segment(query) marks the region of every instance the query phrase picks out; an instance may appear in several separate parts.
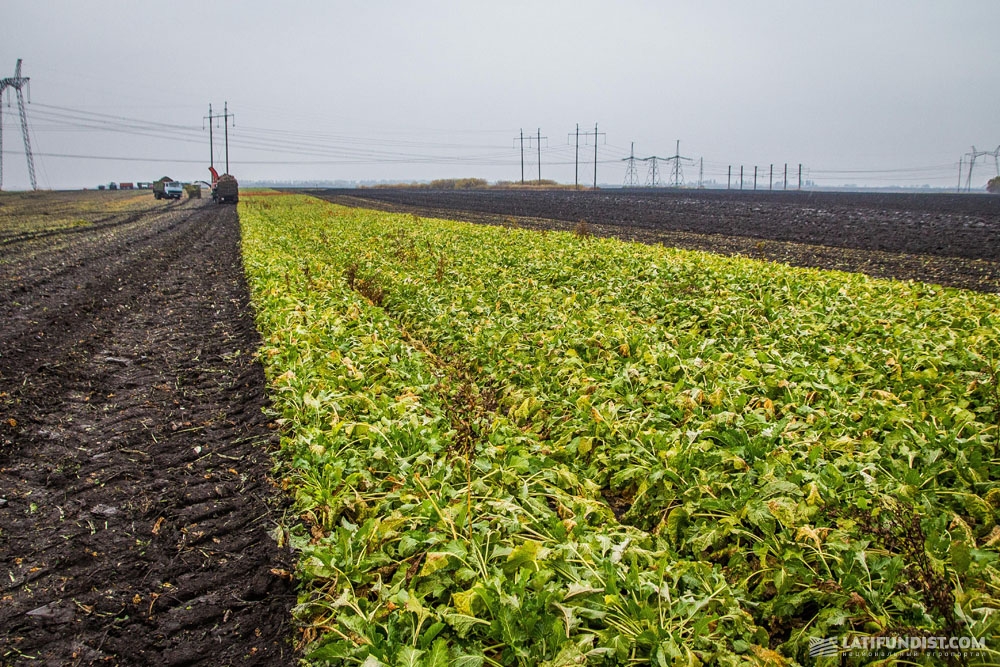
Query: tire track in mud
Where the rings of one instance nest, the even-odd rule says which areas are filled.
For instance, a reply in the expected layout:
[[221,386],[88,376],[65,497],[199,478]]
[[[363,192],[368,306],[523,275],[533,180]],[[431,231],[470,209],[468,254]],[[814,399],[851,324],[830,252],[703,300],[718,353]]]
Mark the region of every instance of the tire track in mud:
[[[67,227],[51,229],[45,229],[9,235],[0,234],[0,246],[11,246],[30,241],[36,241],[55,236],[67,238],[77,235],[89,235],[96,231],[128,225],[146,217],[147,212],[127,212],[100,217],[87,226],[81,227]],[[183,206],[182,202],[176,202],[168,206],[176,208]]]
[[163,665],[294,664],[289,611],[295,600],[287,575],[294,559],[268,536],[283,509],[274,499],[280,495],[268,477],[277,440],[262,411],[266,403],[263,372],[253,355],[258,346],[239,254],[239,226],[234,208],[192,202],[109,229],[97,230],[56,251],[0,267],[0,419],[0,664],[96,664]]

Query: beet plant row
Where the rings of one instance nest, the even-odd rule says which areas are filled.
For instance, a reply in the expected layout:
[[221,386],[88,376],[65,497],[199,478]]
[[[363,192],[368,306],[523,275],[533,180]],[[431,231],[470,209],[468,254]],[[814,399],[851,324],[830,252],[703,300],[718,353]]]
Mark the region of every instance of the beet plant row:
[[559,233],[540,233],[344,208],[294,195],[257,195],[240,202],[245,261],[264,344],[261,353],[284,430],[282,467],[299,515],[288,537],[300,551],[298,615],[312,662],[338,664],[487,665],[811,663],[809,639],[922,634],[988,637],[997,635],[1000,600],[1000,471],[996,432],[1000,423],[1000,299],[994,296]]

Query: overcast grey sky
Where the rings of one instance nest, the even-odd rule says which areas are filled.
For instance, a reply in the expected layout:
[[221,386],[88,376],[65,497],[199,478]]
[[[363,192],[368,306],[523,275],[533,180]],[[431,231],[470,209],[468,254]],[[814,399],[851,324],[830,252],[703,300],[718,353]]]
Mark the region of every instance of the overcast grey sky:
[[[542,131],[541,176],[573,183],[574,151],[570,132],[600,127],[599,182],[621,184],[631,141],[637,157],[672,155],[678,138],[682,155],[704,159],[706,180],[726,181],[726,166],[769,169],[804,164],[808,178],[826,186],[841,183],[956,186],[959,158],[974,146],[992,151],[1000,144],[1000,52],[996,37],[1000,8],[997,0],[690,1],[390,1],[278,2],[258,0],[195,2],[0,0],[0,77],[12,75],[17,57],[32,82],[28,112],[40,188],[93,187],[103,182],[152,180],[164,174],[186,181],[208,177],[209,141],[202,117],[227,102],[236,122],[230,131],[230,171],[240,179],[417,179],[476,176],[492,180],[520,178],[520,155],[513,138]],[[29,185],[15,107],[3,104],[5,190]],[[981,187],[997,171],[992,157],[978,160],[973,185]],[[581,149],[581,181],[593,179],[593,137]],[[526,177],[538,177],[536,145],[526,152]],[[216,166],[223,162],[221,127],[216,135]],[[687,180],[698,178],[698,163],[684,165]]]

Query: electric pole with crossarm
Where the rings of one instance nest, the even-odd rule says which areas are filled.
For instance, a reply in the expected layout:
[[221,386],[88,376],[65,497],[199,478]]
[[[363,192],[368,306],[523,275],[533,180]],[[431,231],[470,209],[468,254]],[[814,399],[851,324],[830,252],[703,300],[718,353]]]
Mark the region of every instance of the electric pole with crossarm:
[[[228,128],[230,123],[230,119],[234,118],[234,114],[228,112],[228,101],[224,102],[224,110],[223,114],[213,114],[212,105],[209,103],[209,112],[207,117],[210,137],[210,167],[214,169],[214,150],[213,127],[212,123],[214,119],[217,123],[221,118],[225,128],[224,136],[225,144],[225,173],[229,174],[228,136]],[[236,123],[233,121],[234,128]]]
[[576,187],[579,188],[579,140],[582,134],[586,144],[589,140],[590,135],[594,137],[594,189],[597,189],[597,173],[598,145],[600,137],[604,136],[606,142],[606,133],[602,132],[598,132],[598,126],[596,122],[594,132],[580,132],[578,123],[575,133],[569,133],[569,136],[575,136],[576,142],[576,160],[575,164],[577,177],[575,183]]

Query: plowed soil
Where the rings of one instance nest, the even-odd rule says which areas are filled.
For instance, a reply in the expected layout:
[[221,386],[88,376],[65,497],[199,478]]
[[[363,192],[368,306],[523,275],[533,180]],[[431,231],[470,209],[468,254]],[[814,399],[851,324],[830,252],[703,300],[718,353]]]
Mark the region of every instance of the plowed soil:
[[573,230],[584,220],[589,233],[648,243],[748,257],[800,266],[859,272],[877,277],[915,280],[989,292],[1000,292],[1000,197],[984,195],[810,192],[769,192],[655,189],[590,191],[544,190],[480,190],[458,191],[393,188],[356,190],[309,190],[310,194],[342,204],[456,219],[485,224],[515,225],[534,229]]
[[193,200],[166,204],[124,193],[49,193],[22,195],[0,194],[0,593],[0,665],[294,665],[289,611],[295,600],[288,574],[294,559],[269,536],[283,510],[269,475],[277,436],[265,417],[265,378],[253,355],[258,345],[239,253],[239,224],[234,207]]

